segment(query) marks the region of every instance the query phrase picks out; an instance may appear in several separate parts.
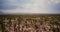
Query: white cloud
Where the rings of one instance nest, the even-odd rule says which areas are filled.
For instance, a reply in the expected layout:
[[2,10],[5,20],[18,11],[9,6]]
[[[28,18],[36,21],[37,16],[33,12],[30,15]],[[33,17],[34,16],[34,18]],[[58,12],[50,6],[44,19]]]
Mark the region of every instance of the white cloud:
[[[25,4],[16,4],[19,7],[15,9],[12,9],[12,10],[2,10],[3,13],[10,13],[11,14],[11,13],[59,13],[59,12],[57,12],[51,9],[52,6],[52,3],[53,3],[53,5],[56,4],[56,1],[59,1],[59,0],[51,0],[51,1],[48,0],[32,0],[32,3],[25,3]],[[14,1],[15,2],[14,0],[9,0],[9,1]],[[50,2],[48,3],[48,2]],[[50,4],[49,4],[50,3]],[[13,4],[14,5],[14,4]],[[51,5],[51,6],[50,5]]]
[[60,0],[49,0],[54,3],[59,3],[60,1]]

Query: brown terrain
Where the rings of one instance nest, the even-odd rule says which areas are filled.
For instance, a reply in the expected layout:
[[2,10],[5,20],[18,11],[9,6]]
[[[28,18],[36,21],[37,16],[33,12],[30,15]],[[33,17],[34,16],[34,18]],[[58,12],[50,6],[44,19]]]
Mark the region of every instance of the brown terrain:
[[0,15],[0,32],[60,32],[60,15]]

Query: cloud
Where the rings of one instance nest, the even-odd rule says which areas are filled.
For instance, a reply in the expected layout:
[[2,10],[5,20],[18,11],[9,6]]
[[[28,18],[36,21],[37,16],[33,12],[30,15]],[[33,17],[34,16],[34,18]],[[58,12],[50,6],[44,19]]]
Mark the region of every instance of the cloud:
[[56,4],[52,7],[54,10],[60,11],[60,3],[58,3]]
[[0,0],[0,10],[5,10],[6,8],[6,10],[10,9],[14,9],[17,8],[17,4],[16,1],[12,0],[7,1],[9,0]]
[[[55,13],[60,13],[60,1],[59,3],[60,0],[8,0],[12,2],[6,3],[7,2],[3,3],[2,7],[0,4],[0,8],[1,7],[0,9],[2,8],[1,12],[2,10],[2,12],[7,14],[8,12],[8,14],[17,13],[29,13],[27,14],[31,13],[29,14],[34,13],[41,13],[45,14],[46,12],[47,14],[51,13],[49,14],[53,13],[57,14]],[[5,10],[4,11],[4,9],[5,9]]]

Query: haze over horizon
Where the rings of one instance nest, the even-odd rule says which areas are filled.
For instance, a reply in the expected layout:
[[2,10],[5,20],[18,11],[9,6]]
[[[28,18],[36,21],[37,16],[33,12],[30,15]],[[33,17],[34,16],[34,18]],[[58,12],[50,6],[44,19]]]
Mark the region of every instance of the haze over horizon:
[[20,13],[25,14],[60,14],[60,0],[0,0],[0,14],[19,14],[17,13],[22,14]]

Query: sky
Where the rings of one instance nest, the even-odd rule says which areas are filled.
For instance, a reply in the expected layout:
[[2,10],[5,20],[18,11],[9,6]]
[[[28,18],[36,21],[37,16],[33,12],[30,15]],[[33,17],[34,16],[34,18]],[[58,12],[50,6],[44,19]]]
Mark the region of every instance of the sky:
[[35,14],[33,13],[40,14],[60,14],[60,0],[0,0],[0,14]]

